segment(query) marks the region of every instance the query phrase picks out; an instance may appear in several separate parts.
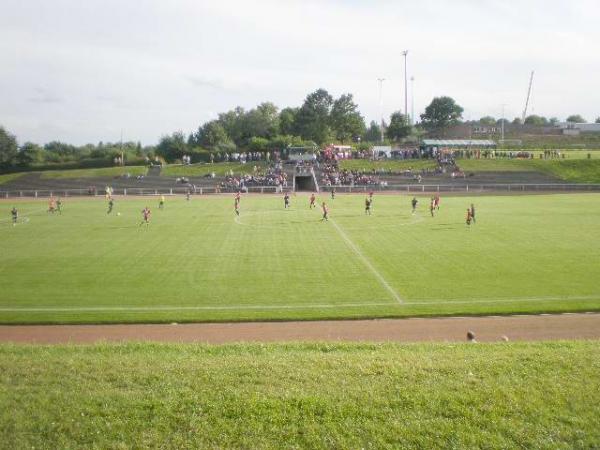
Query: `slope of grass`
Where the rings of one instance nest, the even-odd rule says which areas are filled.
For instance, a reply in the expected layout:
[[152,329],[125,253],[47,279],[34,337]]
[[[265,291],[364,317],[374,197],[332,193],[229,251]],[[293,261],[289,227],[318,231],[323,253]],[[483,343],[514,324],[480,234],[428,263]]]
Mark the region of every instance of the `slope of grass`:
[[26,174],[26,172],[20,172],[18,173],[0,174],[0,185],[2,185],[20,177]]
[[252,174],[255,166],[262,170],[267,164],[263,161],[256,161],[242,164],[236,162],[207,164],[183,165],[168,165],[162,168],[161,175],[166,176],[170,176],[181,177],[179,176],[195,177],[204,176],[213,172],[218,176],[223,176],[228,175],[232,170],[235,175],[246,174]]
[[84,169],[62,170],[55,170],[45,171],[41,173],[41,178],[46,179],[56,179],[79,178],[115,177],[120,176],[128,173],[132,176],[143,175],[147,174],[147,167],[143,166],[128,166],[124,167],[116,167],[98,168]]
[[420,170],[424,168],[428,168],[432,169],[437,166],[437,162],[433,160],[427,159],[390,160],[373,161],[362,159],[352,159],[350,160],[343,160],[339,162],[339,166],[343,169],[369,171],[374,170],[382,170],[396,172],[402,172],[409,169],[416,170]]
[[[341,318],[600,310],[600,292],[596,280],[600,274],[600,248],[596,234],[600,226],[600,194],[542,196],[444,197],[436,217],[429,216],[427,198],[422,198],[416,214],[411,215],[409,196],[384,195],[375,197],[372,216],[365,216],[363,195],[338,195],[334,201],[323,197],[330,205],[331,222],[321,222],[318,210],[309,210],[307,196],[293,196],[291,208],[284,211],[282,198],[273,196],[243,196],[240,217],[234,216],[232,196],[195,197],[188,203],[182,198],[167,198],[165,210],[156,209],[158,199],[117,200],[113,214],[107,215],[104,199],[64,200],[62,215],[47,215],[45,201],[18,204],[22,221],[14,228],[10,222],[10,202],[0,201],[0,226],[4,242],[0,258],[0,323],[68,322],[219,321],[228,320]],[[477,224],[467,229],[464,220],[465,208],[473,202],[477,209]],[[142,208],[148,204],[154,212],[149,228],[139,226]]]
[[482,172],[486,171],[505,172],[513,172],[536,171],[551,174],[565,181],[585,183],[600,183],[600,159],[577,159],[555,160],[525,159],[501,159],[461,159],[457,160],[457,165],[466,172]]
[[0,441],[5,448],[415,448],[593,448],[600,446],[600,347],[597,342],[438,345],[346,344],[231,345],[223,346],[138,344],[81,346],[0,346]]

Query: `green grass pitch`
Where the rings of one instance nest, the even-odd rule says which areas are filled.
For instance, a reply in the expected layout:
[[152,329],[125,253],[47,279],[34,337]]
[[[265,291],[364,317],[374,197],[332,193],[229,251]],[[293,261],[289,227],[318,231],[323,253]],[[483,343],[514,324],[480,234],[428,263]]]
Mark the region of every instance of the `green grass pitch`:
[[24,448],[124,448],[252,448],[369,449],[392,448],[436,449],[493,448],[597,448],[600,442],[600,348],[594,340],[545,343],[447,344],[263,344],[218,346],[144,344],[77,346],[42,346],[0,345],[0,447],[9,449]]
[[[600,290],[597,283],[600,272],[600,194],[516,196],[442,197],[440,210],[433,219],[428,212],[428,198],[421,196],[417,214],[411,215],[410,196],[375,194],[372,216],[365,216],[363,195],[338,195],[334,201],[323,195],[331,209],[329,222],[321,222],[319,210],[309,210],[307,195],[292,196],[292,208],[284,211],[281,196],[243,196],[240,217],[234,216],[232,196],[193,197],[189,202],[180,197],[167,197],[165,210],[158,210],[158,198],[131,199],[117,198],[113,214],[107,215],[104,199],[65,199],[63,215],[47,214],[45,201],[16,203],[22,217],[13,228],[9,213],[14,203],[0,201],[0,233],[3,242],[0,257],[0,323],[173,322],[388,317],[419,315],[492,314],[600,310]],[[472,202],[476,205],[477,223],[468,228],[464,222],[466,209]],[[151,225],[140,227],[141,209],[147,204],[153,211]]]

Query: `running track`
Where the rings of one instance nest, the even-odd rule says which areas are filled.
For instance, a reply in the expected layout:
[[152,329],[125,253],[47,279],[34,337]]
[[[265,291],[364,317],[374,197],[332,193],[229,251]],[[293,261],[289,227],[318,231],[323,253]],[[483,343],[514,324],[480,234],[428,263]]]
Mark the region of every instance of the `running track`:
[[472,330],[480,342],[502,341],[504,336],[513,341],[557,340],[564,339],[600,339],[600,313],[499,316],[473,317],[425,318],[335,321],[215,323],[175,324],[60,325],[12,325],[0,326],[0,342],[52,344],[65,343],[92,343],[100,341],[110,341],[115,342],[134,341],[225,343],[232,342],[336,341],[407,342],[431,341],[444,342],[465,342],[467,330]]

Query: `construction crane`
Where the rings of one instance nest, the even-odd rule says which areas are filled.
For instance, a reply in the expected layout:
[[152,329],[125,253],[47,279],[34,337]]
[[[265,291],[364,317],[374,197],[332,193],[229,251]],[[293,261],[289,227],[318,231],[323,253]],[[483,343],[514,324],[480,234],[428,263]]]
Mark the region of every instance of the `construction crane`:
[[524,125],[527,114],[527,111],[531,93],[534,71],[532,71],[530,77],[529,85],[527,95],[526,101],[522,116],[522,122]]

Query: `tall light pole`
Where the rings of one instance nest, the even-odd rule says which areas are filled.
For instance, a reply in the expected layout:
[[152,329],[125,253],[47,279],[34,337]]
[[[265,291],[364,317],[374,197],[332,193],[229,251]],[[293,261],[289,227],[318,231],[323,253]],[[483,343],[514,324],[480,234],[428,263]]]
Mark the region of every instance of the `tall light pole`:
[[404,113],[406,118],[407,124],[408,122],[408,111],[407,92],[408,88],[407,77],[407,58],[408,50],[406,50],[401,53],[404,57],[404,82],[405,86],[404,93],[404,97],[405,102],[404,106]]
[[414,76],[411,76],[410,80],[411,82],[411,122],[410,120],[411,125],[414,125],[414,100]]
[[383,104],[382,89],[383,81],[385,81],[385,78],[378,78],[379,86],[379,95],[380,117],[380,121],[381,143],[383,143],[384,139],[384,132],[383,127],[384,129],[383,108]]
[[505,132],[505,104],[502,104],[502,110],[501,129],[501,140],[502,144],[504,144]]

